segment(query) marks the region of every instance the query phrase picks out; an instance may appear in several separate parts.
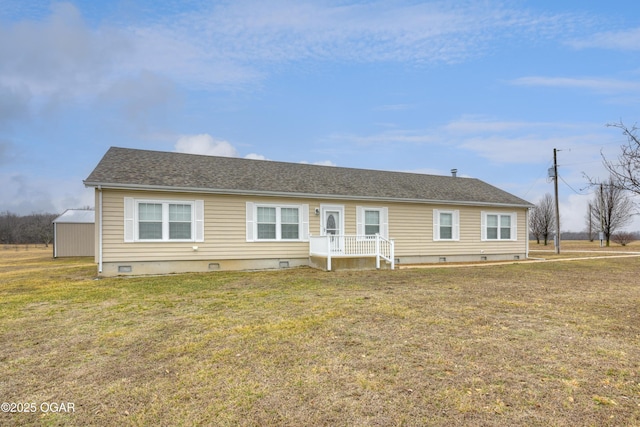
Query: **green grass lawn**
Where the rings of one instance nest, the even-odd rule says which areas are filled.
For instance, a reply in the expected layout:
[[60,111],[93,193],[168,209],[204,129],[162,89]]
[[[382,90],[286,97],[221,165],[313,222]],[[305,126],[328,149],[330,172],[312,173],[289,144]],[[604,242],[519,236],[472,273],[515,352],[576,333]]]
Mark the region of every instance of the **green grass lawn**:
[[[630,258],[452,268],[327,273],[306,268],[268,272],[218,273],[95,280],[95,264],[85,259],[52,260],[49,249],[0,249],[0,401],[36,404],[36,413],[0,413],[0,425],[208,425],[284,426],[502,425],[610,426],[640,425],[640,258]],[[42,403],[72,403],[74,412],[43,412]]]

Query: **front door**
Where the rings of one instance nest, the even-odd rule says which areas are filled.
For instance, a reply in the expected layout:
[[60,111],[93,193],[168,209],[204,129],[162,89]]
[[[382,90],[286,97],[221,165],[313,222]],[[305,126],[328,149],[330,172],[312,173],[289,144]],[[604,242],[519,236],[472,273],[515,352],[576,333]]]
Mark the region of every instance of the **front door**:
[[341,225],[342,221],[341,214],[341,210],[324,209],[323,228],[323,234],[331,236],[330,240],[331,250],[333,252],[342,252],[342,234]]

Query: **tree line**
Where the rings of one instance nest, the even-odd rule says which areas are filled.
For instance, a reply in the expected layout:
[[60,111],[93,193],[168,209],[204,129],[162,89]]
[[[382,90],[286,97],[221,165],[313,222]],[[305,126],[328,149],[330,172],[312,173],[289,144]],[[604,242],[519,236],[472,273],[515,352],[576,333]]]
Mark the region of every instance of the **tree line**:
[[42,213],[34,213],[29,215],[21,216],[8,212],[0,213],[0,244],[6,245],[9,244],[45,244],[46,247],[53,241],[53,228],[52,221],[60,214]]

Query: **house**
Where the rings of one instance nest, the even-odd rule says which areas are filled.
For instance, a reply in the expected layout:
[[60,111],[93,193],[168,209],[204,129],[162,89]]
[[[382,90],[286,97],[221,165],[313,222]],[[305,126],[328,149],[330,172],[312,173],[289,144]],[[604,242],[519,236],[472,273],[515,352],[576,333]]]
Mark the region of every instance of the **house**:
[[53,254],[54,258],[63,257],[88,256],[95,256],[95,214],[94,210],[80,209],[69,209],[53,220],[54,239],[53,250]]
[[96,190],[96,260],[100,274],[105,276],[229,270],[263,269],[308,266],[329,270],[341,268],[393,268],[396,264],[523,259],[528,256],[528,202],[477,179],[324,166],[119,148],[111,147],[84,183]]

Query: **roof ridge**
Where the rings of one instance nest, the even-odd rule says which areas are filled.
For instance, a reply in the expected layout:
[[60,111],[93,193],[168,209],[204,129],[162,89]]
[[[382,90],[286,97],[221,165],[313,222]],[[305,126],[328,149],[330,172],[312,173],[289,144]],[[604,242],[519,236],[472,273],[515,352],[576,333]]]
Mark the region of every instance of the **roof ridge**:
[[307,166],[321,168],[333,168],[347,170],[402,174],[435,177],[447,179],[455,179],[478,180],[478,178],[457,176],[455,177],[448,175],[430,174],[417,172],[379,169],[369,168],[361,168],[345,166],[339,166],[321,165],[310,163],[265,159],[255,159],[240,157],[212,155],[193,153],[187,153],[175,151],[170,151],[143,149],[123,147],[111,146],[110,149],[117,149],[121,150],[154,153],[166,155],[175,155],[194,156],[204,158],[230,159],[238,161],[255,162],[269,162],[274,164],[293,165]]

